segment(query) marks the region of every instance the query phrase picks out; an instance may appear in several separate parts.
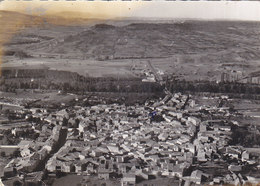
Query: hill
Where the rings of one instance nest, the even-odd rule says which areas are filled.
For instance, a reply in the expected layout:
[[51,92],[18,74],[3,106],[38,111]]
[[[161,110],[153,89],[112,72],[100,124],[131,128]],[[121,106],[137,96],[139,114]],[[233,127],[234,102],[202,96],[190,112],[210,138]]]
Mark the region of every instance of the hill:
[[260,22],[252,22],[195,21],[175,22],[172,21],[154,22],[127,21],[127,24],[117,24],[122,21],[101,21],[96,24],[93,23],[85,25],[73,26],[66,26],[48,25],[31,29],[26,29],[15,35],[10,42],[4,46],[7,51],[14,51],[21,50],[30,56],[37,58],[41,58],[72,59],[83,60],[82,63],[88,63],[89,60],[108,62],[118,60],[124,62],[128,60],[140,61],[149,59],[157,67],[169,73],[174,73],[178,75],[182,75],[189,79],[192,78],[198,79],[211,76],[215,78],[224,70],[240,70],[246,73],[251,72],[260,67],[259,63],[260,53],[260,39],[259,35],[260,29]]

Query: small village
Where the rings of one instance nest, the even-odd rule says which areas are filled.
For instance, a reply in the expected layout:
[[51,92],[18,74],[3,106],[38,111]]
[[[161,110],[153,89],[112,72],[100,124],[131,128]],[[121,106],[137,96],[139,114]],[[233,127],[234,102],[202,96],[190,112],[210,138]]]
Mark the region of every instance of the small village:
[[[118,185],[136,185],[148,180],[154,180],[158,178],[175,179],[180,185],[201,184],[219,184],[228,183],[233,184],[258,183],[260,178],[243,175],[243,171],[249,168],[260,169],[258,157],[254,156],[241,146],[229,146],[233,127],[239,127],[238,121],[230,120],[230,116],[238,114],[227,107],[209,107],[197,105],[190,95],[184,95],[180,93],[168,94],[161,100],[149,100],[143,105],[137,105],[129,106],[117,104],[99,104],[87,107],[75,106],[51,112],[46,109],[38,108],[23,109],[14,114],[18,117],[24,118],[25,125],[12,128],[10,136],[20,139],[18,145],[1,145],[0,152],[6,156],[10,156],[16,153],[16,158],[14,158],[5,166],[2,180],[18,179],[26,183],[33,183],[37,185],[44,185],[43,179],[72,174],[83,175],[89,178],[96,178],[100,180],[117,180]],[[223,95],[220,99],[229,99]],[[82,185],[87,185],[82,181]]]

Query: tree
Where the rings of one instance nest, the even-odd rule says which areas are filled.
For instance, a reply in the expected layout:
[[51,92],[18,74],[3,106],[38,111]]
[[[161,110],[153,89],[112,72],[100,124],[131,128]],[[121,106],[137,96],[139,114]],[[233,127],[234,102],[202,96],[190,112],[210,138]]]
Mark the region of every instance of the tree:
[[23,184],[21,181],[17,180],[13,182],[13,186],[22,186]]
[[63,119],[62,126],[67,126],[68,124],[68,119],[64,117]]
[[14,55],[20,59],[27,58],[28,56],[25,52],[21,51],[17,51],[14,53],[16,54]]
[[15,150],[13,154],[14,159],[15,158],[20,157],[20,151],[19,150]]
[[1,157],[6,157],[6,153],[3,151],[0,153]]

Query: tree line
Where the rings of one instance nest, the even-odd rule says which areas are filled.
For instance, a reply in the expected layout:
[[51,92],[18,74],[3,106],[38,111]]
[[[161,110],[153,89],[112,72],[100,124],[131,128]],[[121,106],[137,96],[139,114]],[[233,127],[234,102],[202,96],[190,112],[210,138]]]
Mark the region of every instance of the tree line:
[[114,80],[112,79],[108,81],[107,79],[95,79],[91,78],[91,80],[87,81],[63,81],[58,80],[50,81],[44,78],[38,78],[33,81],[29,78],[13,78],[9,79],[5,79],[0,85],[0,90],[8,92],[15,92],[16,89],[30,89],[53,90],[61,90],[65,92],[83,93],[86,92],[114,92],[125,93],[129,92],[138,93],[154,93],[158,92],[159,93],[163,92],[163,88],[159,84],[150,82],[143,82],[140,80],[132,79]]
[[134,78],[136,77],[128,78],[104,77],[85,77],[74,72],[40,69],[21,69],[17,70],[3,70],[3,75],[0,82],[0,90],[3,91],[15,92],[16,89],[31,89],[54,90],[61,90],[67,92],[83,93],[86,92],[117,92],[151,93],[162,93],[165,87],[172,92],[192,93],[203,92],[216,93],[235,94],[256,95],[260,95],[260,86],[258,85],[233,82],[224,82],[218,83],[205,80],[201,81],[172,80],[170,81],[166,80],[166,84],[162,86],[158,83],[150,82],[142,82],[140,78]]
[[221,93],[225,93],[230,94],[228,93],[243,94],[260,94],[260,87],[259,85],[230,82],[223,82],[219,83],[207,81],[192,81],[178,80],[174,80],[176,81],[167,82],[166,85],[169,91],[174,92],[200,92]]

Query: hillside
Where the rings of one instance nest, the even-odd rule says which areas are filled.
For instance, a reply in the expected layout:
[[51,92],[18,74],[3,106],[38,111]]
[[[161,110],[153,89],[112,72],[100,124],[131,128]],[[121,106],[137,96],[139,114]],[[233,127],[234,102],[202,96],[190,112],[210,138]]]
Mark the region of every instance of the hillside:
[[161,23],[155,22],[139,22],[137,23],[128,21],[128,24],[121,25],[114,21],[109,21],[109,24],[103,23],[75,26],[60,26],[48,25],[41,27],[25,30],[15,36],[4,48],[8,51],[14,51],[21,50],[30,56],[44,58],[73,59],[84,60],[83,64],[90,60],[104,61],[115,60],[145,60],[149,59],[155,66],[170,73],[174,72],[180,75],[192,75],[196,78],[207,76],[219,76],[219,72],[228,69],[240,70],[247,73],[253,71],[260,66],[259,62],[260,54],[260,23],[254,22],[224,22],[214,21],[210,22],[202,21],[189,21],[181,22],[165,21]]
[[[23,33],[16,36],[13,40],[17,40],[17,44],[24,44],[24,49],[31,53],[37,52],[44,53],[63,54],[64,52],[70,55],[77,55],[91,57],[95,58],[100,55],[114,55],[115,58],[137,57],[166,57],[178,54],[198,54],[205,52],[213,54],[215,53],[224,52],[224,55],[232,53],[231,57],[236,61],[241,61],[244,59],[257,59],[260,53],[259,46],[259,31],[260,23],[220,22],[185,22],[183,23],[163,23],[159,24],[147,23],[135,23],[124,26],[116,26],[104,24],[100,24],[88,28],[84,31],[79,30],[63,37],[57,42],[53,44],[49,37],[35,34],[34,36]],[[37,42],[33,41],[27,45],[26,41],[34,40],[37,36],[39,40]],[[61,28],[59,32],[64,32]],[[224,60],[227,61],[229,57]],[[12,42],[10,44],[16,44]]]

